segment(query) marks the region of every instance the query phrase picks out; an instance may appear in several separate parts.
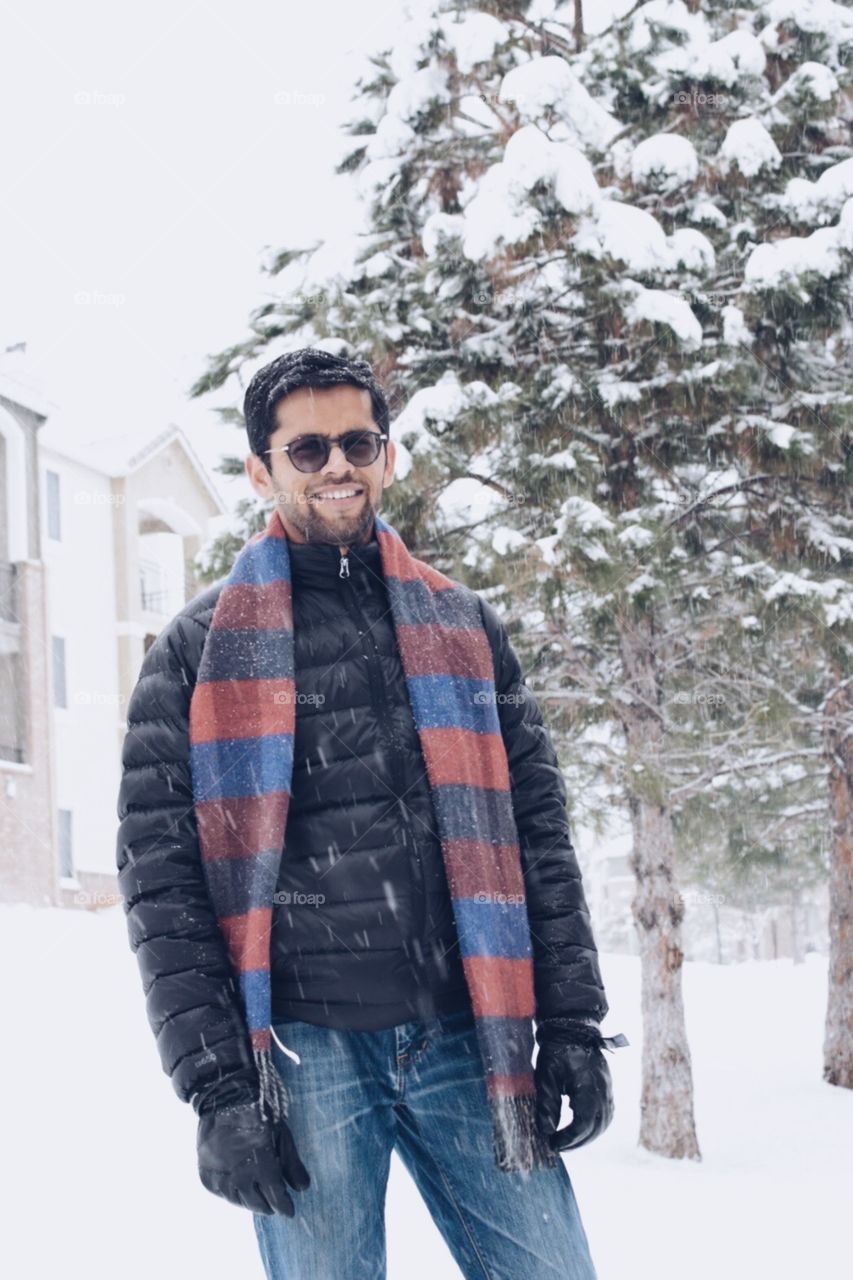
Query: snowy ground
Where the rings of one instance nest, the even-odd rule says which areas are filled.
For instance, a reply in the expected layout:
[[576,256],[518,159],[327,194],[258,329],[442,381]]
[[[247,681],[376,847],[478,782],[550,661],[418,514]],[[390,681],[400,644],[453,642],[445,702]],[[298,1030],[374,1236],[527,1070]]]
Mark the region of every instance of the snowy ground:
[[[200,1275],[216,1280],[264,1276],[249,1214],[209,1195],[199,1184],[195,1164],[195,1116],[175,1095],[159,1064],[120,907],[94,917],[84,912],[0,907],[0,956],[6,993],[3,1233],[3,1272],[15,1280],[84,1273],[88,1280],[181,1280]],[[838,1273],[847,1250],[853,1115],[853,1096],[821,1083],[820,1058],[826,962],[814,955],[799,968],[786,961],[726,967],[688,963],[684,980],[703,1162],[669,1162],[637,1148],[639,1071],[638,964],[631,958],[604,956],[604,973],[612,1012],[606,1027],[627,1033],[632,1045],[611,1055],[618,1111],[611,1127],[600,1140],[566,1159],[602,1280],[791,1280]],[[395,1156],[388,1196],[389,1280],[455,1277],[459,1273],[412,1184]]]

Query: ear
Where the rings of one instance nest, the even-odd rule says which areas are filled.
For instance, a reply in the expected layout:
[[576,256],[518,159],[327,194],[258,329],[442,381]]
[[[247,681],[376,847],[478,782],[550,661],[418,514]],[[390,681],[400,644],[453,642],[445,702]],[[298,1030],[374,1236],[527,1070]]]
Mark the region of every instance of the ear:
[[396,447],[394,442],[390,440],[386,442],[386,463],[383,475],[383,489],[388,487],[394,481],[394,472],[396,460]]
[[275,495],[270,475],[266,468],[262,459],[251,452],[244,461],[245,470],[252,487],[259,496],[265,499],[272,499]]

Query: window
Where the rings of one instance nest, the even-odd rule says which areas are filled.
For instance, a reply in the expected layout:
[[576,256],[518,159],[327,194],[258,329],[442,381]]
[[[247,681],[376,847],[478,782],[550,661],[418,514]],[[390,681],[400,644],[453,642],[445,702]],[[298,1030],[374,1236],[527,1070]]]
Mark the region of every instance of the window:
[[65,638],[52,636],[52,659],[53,671],[54,703],[55,707],[67,707]]
[[143,610],[161,613],[168,611],[171,597],[170,583],[163,566],[151,560],[140,560],[140,579],[141,605]]
[[48,470],[46,474],[47,489],[46,502],[48,536],[56,541],[61,540],[60,505],[60,477],[58,473]]
[[58,809],[59,868],[61,877],[70,879],[74,878],[74,871],[72,849],[72,811],[65,809]]

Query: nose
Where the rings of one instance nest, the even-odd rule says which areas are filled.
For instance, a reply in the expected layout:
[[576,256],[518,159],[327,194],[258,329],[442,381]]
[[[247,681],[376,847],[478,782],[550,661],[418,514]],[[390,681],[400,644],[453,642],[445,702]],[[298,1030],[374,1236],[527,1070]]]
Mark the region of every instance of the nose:
[[340,443],[335,443],[330,446],[330,450],[329,457],[327,461],[327,466],[331,465],[335,456],[336,451],[340,453],[342,461],[348,466],[350,465]]

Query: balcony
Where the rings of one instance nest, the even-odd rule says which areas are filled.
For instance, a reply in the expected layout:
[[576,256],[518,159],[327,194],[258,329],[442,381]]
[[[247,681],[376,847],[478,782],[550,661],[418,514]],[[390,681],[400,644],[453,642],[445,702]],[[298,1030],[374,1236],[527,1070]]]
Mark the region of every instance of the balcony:
[[16,570],[16,566],[10,562],[0,561],[0,622],[19,624],[20,620],[18,613]]
[[16,564],[0,560],[0,658],[17,655],[21,648],[21,631],[20,608]]
[[182,600],[177,594],[172,575],[165,569],[163,565],[152,560],[141,560],[139,584],[141,610],[145,612],[168,616],[180,607]]
[[24,711],[22,703],[22,687],[20,663],[21,639],[20,611],[16,565],[0,560],[0,760],[24,763],[23,734]]

